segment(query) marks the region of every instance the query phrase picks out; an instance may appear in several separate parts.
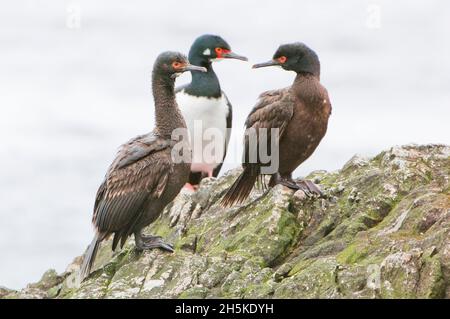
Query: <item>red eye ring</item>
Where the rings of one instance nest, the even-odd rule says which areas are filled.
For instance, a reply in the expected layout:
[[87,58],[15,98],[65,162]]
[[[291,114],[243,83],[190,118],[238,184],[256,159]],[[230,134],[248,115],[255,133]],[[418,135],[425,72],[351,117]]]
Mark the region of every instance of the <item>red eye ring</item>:
[[224,50],[220,47],[216,47],[215,50],[216,53],[221,54],[223,51]]
[[281,57],[277,58],[278,62],[282,64],[284,64],[287,60],[286,56],[279,56]]
[[172,67],[175,69],[178,69],[182,67],[182,63],[178,62],[179,61],[175,61],[172,63]]

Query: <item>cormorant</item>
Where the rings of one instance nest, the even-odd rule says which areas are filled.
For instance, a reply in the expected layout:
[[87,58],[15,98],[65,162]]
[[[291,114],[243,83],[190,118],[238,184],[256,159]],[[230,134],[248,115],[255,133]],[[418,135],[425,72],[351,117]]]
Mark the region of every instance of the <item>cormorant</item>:
[[[329,97],[326,89],[320,82],[320,64],[317,54],[303,43],[293,43],[280,46],[270,61],[254,65],[253,68],[272,66],[281,66],[284,70],[297,72],[294,82],[290,87],[262,93],[256,105],[247,117],[246,123],[246,133],[244,139],[244,154],[243,171],[222,199],[221,204],[226,207],[241,202],[247,198],[258,178],[263,174],[262,169],[270,166],[273,162],[264,163],[259,153],[259,149],[264,146],[271,152],[271,129],[280,129],[275,139],[279,151],[278,168],[276,172],[272,172],[269,185],[282,184],[293,189],[303,189],[305,193],[321,195],[321,190],[312,182],[307,180],[293,181],[291,173],[312,154],[327,131],[328,120],[331,113],[331,106]],[[252,134],[256,135],[258,145],[252,145]],[[262,129],[266,129],[267,139],[262,138]]]
[[[161,237],[142,235],[142,229],[158,218],[165,206],[173,200],[187,181],[190,170],[190,151],[187,134],[185,138],[173,136],[173,130],[186,128],[185,122],[178,108],[175,97],[174,86],[176,76],[186,71],[194,71],[206,72],[205,68],[191,65],[183,54],[175,52],[164,52],[159,55],[154,63],[152,75],[152,87],[155,104],[156,126],[152,132],[144,135],[137,136],[121,146],[115,159],[109,168],[96,196],[92,221],[96,232],[94,238],[87,251],[80,272],[81,281],[89,274],[99,246],[102,241],[113,235],[112,249],[115,250],[120,241],[121,248],[129,236],[134,233],[136,245],[139,250],[158,248],[173,251],[173,247],[163,241]],[[180,147],[181,156],[185,156],[186,161],[180,161],[175,159],[172,154],[175,147]]]
[[[221,36],[205,34],[197,38],[191,46],[188,57],[190,62],[196,65],[205,67],[207,72],[192,71],[192,82],[176,89],[176,98],[190,133],[193,157],[188,187],[194,189],[204,177],[217,177],[225,157],[232,127],[232,107],[226,95],[221,89],[218,78],[212,67],[212,62],[227,59],[236,59],[247,61],[247,58],[232,52],[229,44]],[[216,142],[204,131],[208,129],[215,129],[222,139]],[[208,148],[212,152],[204,151]]]

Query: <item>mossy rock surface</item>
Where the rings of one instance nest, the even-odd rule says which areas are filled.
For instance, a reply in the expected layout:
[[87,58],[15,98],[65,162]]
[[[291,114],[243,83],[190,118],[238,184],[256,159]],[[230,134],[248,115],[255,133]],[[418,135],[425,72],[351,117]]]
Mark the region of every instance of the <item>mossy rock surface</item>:
[[249,199],[240,206],[228,209],[221,208],[217,203],[239,173],[238,169],[232,170],[219,179],[205,179],[196,193],[182,192],[146,232],[162,236],[174,244],[176,251],[172,254],[156,250],[139,253],[134,249],[134,242],[131,237],[121,251],[111,253],[111,242],[103,243],[90,277],[78,287],[75,279],[82,259],[78,256],[62,275],[49,270],[38,283],[31,284],[21,291],[14,291],[0,287],[0,298],[282,298],[450,298],[450,147],[443,145],[408,145],[389,149],[370,159],[354,156],[341,170],[333,172],[316,171],[307,176],[320,186],[324,192],[324,198],[309,198],[303,193],[277,186],[267,191],[254,189]]

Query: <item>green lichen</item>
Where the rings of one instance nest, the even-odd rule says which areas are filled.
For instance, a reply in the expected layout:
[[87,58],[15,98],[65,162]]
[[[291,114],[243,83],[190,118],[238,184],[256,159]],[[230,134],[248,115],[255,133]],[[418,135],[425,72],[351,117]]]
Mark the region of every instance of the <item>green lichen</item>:
[[359,262],[368,256],[369,252],[369,247],[362,245],[358,243],[352,243],[345,249],[341,252],[338,254],[336,258],[339,263],[344,264],[354,264]]
[[[2,290],[0,298],[281,298],[449,298],[450,258],[448,253],[450,194],[449,174],[450,170],[450,147],[437,145],[396,147],[381,153],[372,159],[352,158],[342,170],[333,172],[317,171],[307,176],[320,185],[325,194],[324,198],[309,198],[280,186],[264,191],[256,188],[242,205],[226,209],[217,204],[240,171],[235,170],[218,179],[204,179],[197,193],[180,195],[145,232],[162,237],[175,245],[175,253],[156,251],[138,253],[131,238],[122,250],[111,252],[111,240],[102,244],[92,274],[79,288],[72,283],[77,272],[58,275],[54,272],[47,273],[41,281],[19,292]],[[68,268],[77,269],[79,260]]]

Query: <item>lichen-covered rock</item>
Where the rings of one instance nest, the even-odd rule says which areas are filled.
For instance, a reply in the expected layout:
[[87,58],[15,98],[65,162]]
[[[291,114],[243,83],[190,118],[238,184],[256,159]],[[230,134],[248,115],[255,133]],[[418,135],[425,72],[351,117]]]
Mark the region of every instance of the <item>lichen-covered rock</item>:
[[62,284],[66,277],[67,277],[68,273],[65,273],[61,275],[58,275],[55,270],[51,269],[44,273],[40,281],[36,283],[30,284],[24,289],[20,291],[14,291],[3,288],[0,287],[0,298],[13,299],[17,298],[26,299],[45,299],[54,298],[58,296],[61,290]]
[[111,252],[111,242],[102,245],[91,276],[78,287],[75,278],[81,261],[78,257],[60,277],[53,271],[47,272],[41,281],[17,293],[1,288],[0,298],[211,298],[220,297],[243,298],[450,298],[450,147],[444,145],[408,146],[391,148],[370,160],[354,156],[340,171],[332,172],[316,171],[308,177],[320,185],[325,194],[324,198],[310,198],[300,191],[295,192],[279,185],[267,191],[255,189],[248,200],[240,206],[224,209],[218,205],[219,200],[238,175],[238,169],[229,172],[219,179],[205,179],[196,193],[182,192],[155,223],[147,229],[148,233],[162,236],[175,245],[176,251],[172,254],[156,250],[139,253],[134,248],[134,239],[129,239],[123,250],[115,253]]

